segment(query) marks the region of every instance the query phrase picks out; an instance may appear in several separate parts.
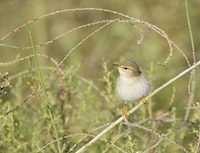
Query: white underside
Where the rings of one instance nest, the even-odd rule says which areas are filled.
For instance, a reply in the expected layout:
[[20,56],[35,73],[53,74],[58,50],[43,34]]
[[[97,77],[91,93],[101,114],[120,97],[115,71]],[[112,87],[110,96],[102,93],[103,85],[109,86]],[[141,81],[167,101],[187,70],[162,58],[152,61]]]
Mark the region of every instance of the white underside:
[[118,77],[117,82],[116,90],[118,94],[122,100],[130,102],[134,102],[139,100],[144,97],[145,97],[149,94],[150,88],[150,84],[148,80],[147,80],[143,74],[142,74],[138,77],[134,78],[130,77],[120,76]]

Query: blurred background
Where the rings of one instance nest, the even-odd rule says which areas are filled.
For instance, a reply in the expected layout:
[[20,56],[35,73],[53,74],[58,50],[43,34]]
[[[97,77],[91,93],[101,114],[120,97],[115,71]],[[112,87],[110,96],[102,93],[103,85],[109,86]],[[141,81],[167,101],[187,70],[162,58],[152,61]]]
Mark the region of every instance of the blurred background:
[[[187,62],[179,51],[173,47],[173,54],[166,65],[162,66],[168,56],[170,50],[167,41],[157,33],[143,24],[136,24],[139,29],[128,23],[113,23],[95,34],[73,51],[61,66],[61,70],[53,72],[44,82],[49,101],[50,108],[54,116],[59,137],[75,133],[88,133],[100,126],[113,121],[119,117],[123,104],[115,92],[115,82],[118,74],[111,64],[126,58],[130,58],[136,61],[151,81],[152,91],[181,72],[188,67]],[[46,45],[42,45],[71,29],[85,24],[108,19],[126,19],[118,15],[101,11],[77,11],[73,12],[63,12],[39,19],[13,33],[0,42],[0,64],[1,82],[0,111],[1,115],[8,113],[2,120],[0,139],[0,152],[34,152],[50,141],[55,140],[55,134],[50,120],[43,106],[44,96],[43,91],[38,93],[37,89],[40,85],[30,37],[29,28],[31,29],[34,45],[41,45],[36,48],[36,52],[44,55],[38,55],[39,64],[44,78],[55,68],[55,61],[60,62],[72,48],[103,24],[99,24],[74,31]],[[89,0],[63,0],[55,1],[35,0],[31,1],[19,0],[14,1],[0,0],[0,15],[1,21],[0,36],[1,40],[8,33],[30,20],[55,11],[72,8],[103,8],[113,10],[150,23],[162,29],[169,37],[186,55],[190,63],[193,63],[192,51],[187,22],[185,4],[182,0],[170,1],[148,0],[128,0],[124,1],[118,0],[95,1]],[[173,113],[165,118],[179,121],[184,119],[189,98],[188,91],[189,73],[151,98],[152,104],[149,105],[150,114],[143,108],[129,119],[134,122],[151,118],[155,119],[157,115],[169,112],[170,102],[173,102]],[[200,113],[195,109],[190,112],[190,124],[185,126],[178,122],[172,122],[155,125],[154,122],[145,122],[144,125],[162,133],[168,133],[172,139],[178,140],[182,146],[188,149],[195,148],[196,142],[196,134],[190,129],[198,130]],[[135,133],[121,125],[106,136],[107,141],[112,141],[113,137],[127,131],[123,136],[119,138],[118,145],[127,152],[145,148],[152,139],[152,133],[148,134],[149,140],[140,137]],[[199,24],[200,0],[191,0],[188,4],[197,60],[199,58],[200,30]],[[89,152],[121,152],[107,146],[106,142],[99,142],[89,149]],[[173,148],[168,144],[163,143],[151,152],[179,152],[183,152],[176,144]],[[68,152],[72,146],[82,137],[80,136],[63,140],[60,145],[64,147],[63,152]],[[194,101],[196,108],[200,99],[199,68],[196,72],[196,85]],[[55,143],[44,148],[41,152],[58,152]],[[72,152],[87,142],[90,138],[86,137]],[[24,102],[32,92],[36,94],[26,102]],[[141,36],[142,31],[142,44],[137,43]],[[180,127],[180,136],[175,134]],[[146,132],[140,129],[138,133]],[[131,108],[135,104],[128,106]]]

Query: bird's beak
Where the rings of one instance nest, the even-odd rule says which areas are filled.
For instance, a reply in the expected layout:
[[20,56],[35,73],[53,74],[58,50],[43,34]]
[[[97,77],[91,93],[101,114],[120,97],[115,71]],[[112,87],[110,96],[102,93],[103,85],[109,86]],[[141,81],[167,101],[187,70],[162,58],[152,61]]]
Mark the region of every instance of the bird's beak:
[[119,67],[119,64],[115,63],[113,63],[113,66]]

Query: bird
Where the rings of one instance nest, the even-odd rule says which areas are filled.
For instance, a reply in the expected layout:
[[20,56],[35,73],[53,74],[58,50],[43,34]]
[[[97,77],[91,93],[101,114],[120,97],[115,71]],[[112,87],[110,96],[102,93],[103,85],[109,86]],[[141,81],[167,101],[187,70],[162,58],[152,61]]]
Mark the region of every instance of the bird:
[[[140,68],[136,62],[130,59],[126,59],[119,63],[115,63],[112,65],[116,66],[119,72],[119,74],[116,83],[116,91],[119,96],[124,102],[125,103],[124,108],[124,114],[126,118],[129,115],[127,109],[127,102],[133,103],[137,101],[142,100],[149,94],[150,90],[150,83],[148,79],[144,73],[140,70]],[[142,102],[146,103],[145,101]]]

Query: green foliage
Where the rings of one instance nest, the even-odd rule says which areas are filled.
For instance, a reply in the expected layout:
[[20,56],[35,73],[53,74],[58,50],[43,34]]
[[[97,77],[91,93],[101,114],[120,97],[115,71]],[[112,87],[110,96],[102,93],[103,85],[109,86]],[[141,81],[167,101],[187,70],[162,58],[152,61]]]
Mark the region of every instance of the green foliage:
[[[187,10],[183,10],[184,5],[178,1],[171,3],[163,1],[152,5],[148,0],[140,1],[103,1],[91,2],[72,0],[67,7],[78,8],[87,5],[91,7],[108,8],[129,14],[134,17],[138,17],[161,26],[165,32],[146,22],[123,16],[118,13],[112,14],[112,11],[87,10],[81,11],[77,9],[65,12],[63,9],[60,13],[54,11],[49,17],[41,15],[56,9],[60,10],[66,4],[65,0],[57,2],[50,1],[46,3],[38,0],[34,1],[13,1],[13,5],[8,1],[2,1],[0,6],[2,15],[2,24],[0,42],[0,63],[0,153],[25,153],[30,152],[59,153],[75,152],[87,143],[115,120],[122,115],[123,104],[115,92],[115,85],[117,74],[111,64],[118,61],[122,58],[132,58],[138,62],[144,73],[149,72],[153,90],[180,73],[183,69],[187,69],[187,64],[194,62],[194,53],[197,60],[199,55],[192,51],[196,49],[190,25],[194,25],[193,32],[195,37],[200,29],[198,20],[199,8],[194,6],[200,3],[195,0],[185,4]],[[200,138],[200,102],[199,69],[186,76],[174,82],[173,87],[169,86],[157,94],[149,101],[153,104],[147,104],[129,116],[128,120],[121,122],[92,145],[86,152],[92,153],[121,152],[135,153],[146,152],[178,152],[190,152],[195,153],[199,152]],[[188,49],[190,45],[186,27],[186,18],[188,23],[192,49]],[[172,40],[179,42],[183,49],[176,45]],[[29,18],[33,20],[20,27],[22,23],[27,22]],[[189,20],[188,6],[191,11],[191,19]],[[30,10],[29,2],[35,9]],[[186,12],[187,18],[182,16],[183,12]],[[129,104],[129,108],[133,108],[135,104]],[[14,26],[18,27],[15,31],[11,30]],[[35,13],[39,16],[35,18]],[[6,31],[11,33],[6,35]],[[194,40],[198,42],[199,38]],[[176,15],[168,15],[167,13]]]

